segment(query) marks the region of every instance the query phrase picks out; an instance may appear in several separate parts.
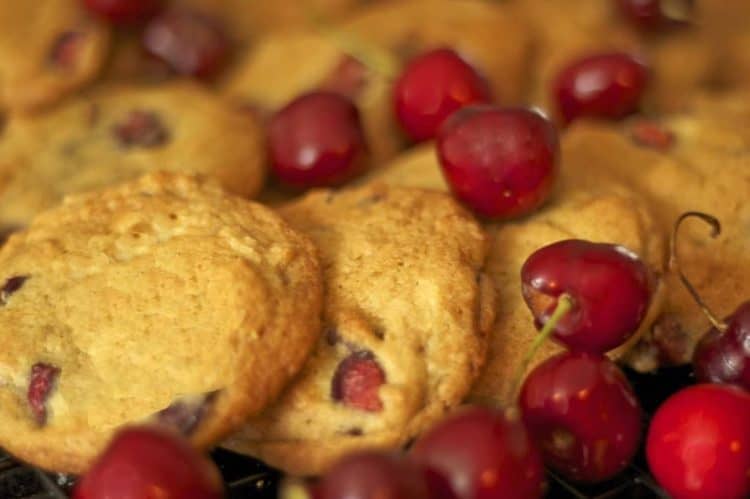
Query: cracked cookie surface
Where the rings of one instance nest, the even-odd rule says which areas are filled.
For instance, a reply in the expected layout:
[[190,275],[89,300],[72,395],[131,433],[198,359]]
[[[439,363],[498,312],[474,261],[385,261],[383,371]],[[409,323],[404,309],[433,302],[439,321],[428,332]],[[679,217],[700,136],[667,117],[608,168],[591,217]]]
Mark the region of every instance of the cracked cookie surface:
[[11,117],[7,123],[0,146],[0,228],[25,225],[35,214],[58,203],[64,195],[102,187],[131,179],[155,170],[213,175],[230,191],[246,196],[255,195],[263,183],[265,167],[260,127],[250,115],[234,109],[218,97],[194,83],[175,82],[157,87],[105,87],[74,98],[43,114]]
[[483,365],[488,330],[494,316],[493,291],[482,271],[487,247],[484,233],[470,215],[445,194],[412,189],[372,186],[338,192],[316,191],[279,209],[293,227],[309,235],[320,249],[325,281],[324,333],[305,368],[279,401],[257,417],[249,420],[243,430],[223,444],[236,451],[251,454],[287,472],[306,475],[320,473],[342,454],[360,448],[401,446],[440,419],[449,410],[462,401]]
[[184,176],[159,172],[109,190],[70,197],[62,205],[37,217],[27,230],[12,235],[0,252],[0,415],[0,445],[19,458],[46,469],[76,473],[84,471],[118,426],[128,423],[154,420],[184,433],[198,448],[210,447],[270,403],[302,365],[320,333],[322,281],[315,248],[307,238],[294,231],[269,209],[226,193],[217,186]]

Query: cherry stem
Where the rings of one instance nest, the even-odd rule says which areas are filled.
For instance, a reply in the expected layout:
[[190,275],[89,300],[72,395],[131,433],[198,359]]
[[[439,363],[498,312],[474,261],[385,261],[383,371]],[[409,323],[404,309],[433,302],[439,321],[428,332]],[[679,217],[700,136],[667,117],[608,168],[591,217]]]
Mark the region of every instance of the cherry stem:
[[710,236],[715,239],[721,232],[721,224],[717,218],[703,212],[689,211],[680,215],[676,221],[671,235],[670,244],[670,250],[669,269],[677,272],[683,284],[713,326],[718,330],[722,332],[727,329],[727,324],[720,320],[709,308],[702,299],[697,291],[682,271],[677,254],[677,239],[679,228],[684,220],[690,218],[697,218],[707,223],[712,228]]
[[511,385],[512,395],[517,394],[519,390],[525,374],[531,362],[542,346],[550,337],[559,323],[564,317],[574,306],[574,299],[569,295],[564,293],[559,296],[555,309],[545,323],[539,333],[535,338],[522,360],[515,374],[513,383]]

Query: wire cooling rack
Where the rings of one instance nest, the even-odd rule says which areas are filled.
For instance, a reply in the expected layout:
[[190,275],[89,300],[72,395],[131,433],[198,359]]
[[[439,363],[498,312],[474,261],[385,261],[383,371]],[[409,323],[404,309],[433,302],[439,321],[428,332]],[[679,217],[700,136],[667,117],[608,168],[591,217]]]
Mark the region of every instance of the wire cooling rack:
[[[626,471],[611,481],[593,486],[583,486],[569,482],[550,472],[548,499],[668,499],[667,495],[658,487],[648,473],[645,458],[641,452]],[[217,450],[211,454],[224,478],[228,499],[272,499],[276,497],[280,474],[259,462],[225,450]],[[18,463],[0,449],[0,499],[66,499],[74,483],[69,476],[47,473]],[[667,368],[656,374],[639,374],[632,372],[627,373],[643,405],[646,420],[644,424],[646,429],[649,417],[660,403],[673,392],[693,382],[689,367]]]

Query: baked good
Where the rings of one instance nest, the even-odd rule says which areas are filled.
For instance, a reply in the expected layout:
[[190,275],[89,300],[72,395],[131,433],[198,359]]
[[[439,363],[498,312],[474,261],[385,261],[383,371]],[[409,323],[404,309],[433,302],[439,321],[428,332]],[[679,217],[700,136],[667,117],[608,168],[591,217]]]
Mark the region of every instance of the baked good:
[[96,76],[105,59],[109,44],[109,28],[103,23],[93,18],[77,0],[46,0],[17,2],[9,1],[0,3],[0,24],[3,28],[3,35],[0,39],[0,109],[16,111],[30,111],[55,102],[89,82]]
[[[374,166],[393,156],[406,145],[392,112],[391,89],[393,77],[404,62],[423,51],[446,46],[452,47],[471,62],[487,79],[497,99],[502,102],[519,102],[523,93],[525,70],[524,61],[530,49],[526,30],[511,17],[507,8],[478,0],[465,0],[459,3],[447,0],[415,0],[407,2],[381,2],[361,9],[329,31],[288,32],[271,35],[260,40],[240,61],[222,85],[223,92],[232,98],[267,113],[274,111],[302,93],[318,88],[325,88],[343,93],[354,100],[360,110]],[[362,59],[364,63],[348,54],[343,49]]]
[[[519,220],[500,223],[485,223],[491,243],[485,270],[497,289],[497,316],[490,337],[487,361],[482,374],[473,387],[470,398],[476,402],[509,404],[514,402],[513,384],[536,332],[532,315],[523,300],[520,273],[524,261],[536,249],[560,240],[574,238],[620,244],[637,253],[652,271],[654,293],[649,311],[640,329],[627,344],[609,353],[615,358],[622,358],[635,341],[646,331],[660,309],[664,292],[660,277],[666,260],[664,239],[651,208],[635,190],[604,178],[594,186],[576,186],[576,177],[570,176],[567,157],[564,153],[561,175],[565,179],[570,178],[570,185],[563,184],[540,210]],[[447,189],[432,145],[427,143],[374,174],[366,181],[443,190]],[[562,349],[550,340],[529,364],[528,369]]]
[[338,192],[321,189],[280,208],[280,213],[297,229],[309,235],[319,247],[325,280],[324,334],[299,377],[280,400],[258,417],[250,418],[244,428],[224,444],[231,449],[253,455],[285,471],[305,475],[319,473],[344,453],[363,447],[395,448],[404,444],[430,426],[463,400],[483,365],[488,331],[494,315],[493,289],[482,272],[487,247],[485,235],[471,216],[444,193],[372,185]]
[[8,120],[0,146],[0,227],[24,225],[37,213],[56,204],[66,194],[97,188],[133,178],[150,171],[161,170],[207,174],[217,177],[228,190],[250,197],[259,191],[265,177],[261,131],[251,115],[236,109],[196,84],[185,82],[174,82],[156,87],[103,87],[72,99],[42,114],[27,116],[13,116]]
[[556,111],[552,101],[552,84],[557,75],[565,66],[582,57],[606,51],[623,51],[630,52],[644,59],[651,69],[651,79],[643,107],[655,111],[668,111],[682,108],[692,94],[712,83],[717,74],[720,62],[716,55],[718,48],[717,41],[697,23],[649,35],[628,24],[616,10],[616,1],[579,0],[572,9],[570,2],[563,0],[518,0],[514,3],[520,17],[527,19],[532,28],[535,49],[531,72],[531,91],[529,97],[531,102],[544,108],[554,115]]
[[215,184],[176,174],[158,173],[107,190],[70,197],[61,205],[38,216],[25,231],[13,235],[0,251],[0,325],[3,347],[0,353],[0,445],[21,459],[47,469],[76,473],[84,471],[118,426],[152,419],[182,432],[196,446],[206,449],[269,404],[302,364],[320,332],[322,284],[315,248],[307,238],[298,234],[269,209],[226,193]]
[[[743,124],[750,115],[750,109],[744,96],[733,97],[729,95],[711,105],[711,99],[703,99],[695,104],[690,113],[646,121],[635,119],[621,127],[582,123],[573,127],[562,140],[562,150],[578,184],[596,184],[605,179],[617,179],[642,193],[655,208],[662,231],[668,235],[678,215],[686,211],[703,211],[718,217],[724,226],[723,234],[715,240],[709,238],[709,228],[699,223],[686,223],[681,232],[679,251],[683,268],[703,298],[720,317],[731,312],[743,300],[750,296],[747,226],[750,215],[746,200],[750,194],[750,133]],[[654,325],[651,344],[641,346],[658,360],[669,363],[689,362],[696,341],[711,326],[674,273],[666,275],[668,294],[663,312]]]

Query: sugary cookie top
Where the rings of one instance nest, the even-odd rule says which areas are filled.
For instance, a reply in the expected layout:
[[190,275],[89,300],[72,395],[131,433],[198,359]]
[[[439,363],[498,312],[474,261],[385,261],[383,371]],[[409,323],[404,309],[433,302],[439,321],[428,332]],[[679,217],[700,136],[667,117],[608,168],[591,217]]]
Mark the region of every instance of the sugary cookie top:
[[296,373],[318,335],[322,291],[316,251],[305,237],[297,234],[268,208],[225,194],[219,187],[184,176],[158,173],[107,191],[68,198],[64,204],[37,217],[27,230],[13,235],[0,252],[0,329],[4,346],[0,354],[0,444],[16,455],[57,471],[83,471],[117,426],[154,417],[182,431],[198,446],[210,445],[274,399],[287,380]]

